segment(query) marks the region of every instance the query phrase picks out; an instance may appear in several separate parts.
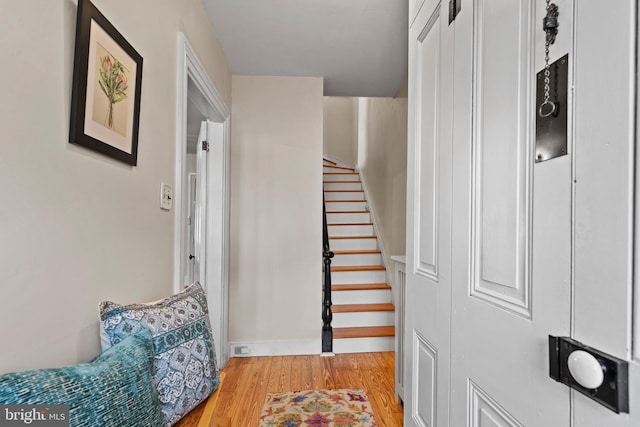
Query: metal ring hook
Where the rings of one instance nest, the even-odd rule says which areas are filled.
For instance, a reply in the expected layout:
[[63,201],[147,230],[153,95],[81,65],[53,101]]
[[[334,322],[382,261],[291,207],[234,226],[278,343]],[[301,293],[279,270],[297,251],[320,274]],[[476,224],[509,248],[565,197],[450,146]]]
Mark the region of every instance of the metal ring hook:
[[544,118],[549,117],[555,115],[555,114],[557,110],[557,104],[551,101],[547,100],[545,100],[540,106],[538,110],[538,113],[539,117]]

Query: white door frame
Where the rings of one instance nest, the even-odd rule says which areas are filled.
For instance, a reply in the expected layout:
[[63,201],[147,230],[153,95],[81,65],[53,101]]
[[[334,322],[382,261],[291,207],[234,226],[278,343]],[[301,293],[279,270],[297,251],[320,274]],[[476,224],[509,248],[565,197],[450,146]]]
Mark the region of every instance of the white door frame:
[[182,209],[182,193],[184,174],[186,167],[187,125],[187,108],[189,96],[188,84],[190,80],[197,90],[196,101],[207,111],[206,118],[213,123],[213,135],[217,141],[211,141],[213,146],[210,150],[210,158],[208,162],[207,181],[208,193],[206,243],[209,255],[206,261],[207,276],[205,281],[213,336],[215,343],[218,366],[223,367],[229,359],[228,330],[229,240],[229,202],[230,128],[229,123],[230,111],[183,33],[178,33],[176,120],[176,158],[175,171],[176,175],[175,196],[174,285],[174,292],[180,292],[182,285],[183,269],[182,256],[183,240],[187,238],[182,227],[185,218]]

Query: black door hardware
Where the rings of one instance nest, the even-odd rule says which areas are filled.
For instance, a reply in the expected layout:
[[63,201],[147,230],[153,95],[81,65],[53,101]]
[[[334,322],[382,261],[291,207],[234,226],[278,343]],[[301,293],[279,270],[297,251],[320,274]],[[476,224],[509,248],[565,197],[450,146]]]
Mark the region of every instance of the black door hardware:
[[[549,336],[549,374],[551,378],[572,388],[594,400],[613,411],[617,413],[629,413],[628,384],[628,366],[627,362],[585,345],[568,337],[559,337]],[[580,359],[587,359],[595,364],[596,373],[601,379],[601,384],[593,388],[585,387],[581,383],[589,383],[581,378],[576,379],[572,374],[570,363]],[[602,370],[601,375],[598,369]]]

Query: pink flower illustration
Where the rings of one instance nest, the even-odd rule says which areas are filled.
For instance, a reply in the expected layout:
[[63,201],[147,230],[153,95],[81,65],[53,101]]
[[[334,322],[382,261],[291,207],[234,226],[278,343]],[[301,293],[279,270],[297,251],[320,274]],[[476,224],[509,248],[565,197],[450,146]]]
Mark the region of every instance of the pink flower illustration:
[[128,82],[125,73],[124,66],[118,61],[114,59],[113,64],[110,54],[100,58],[101,66],[99,71],[100,75],[99,85],[109,102],[109,109],[105,124],[109,128],[113,128],[113,109],[115,104],[124,100],[127,98],[126,90],[128,89]]

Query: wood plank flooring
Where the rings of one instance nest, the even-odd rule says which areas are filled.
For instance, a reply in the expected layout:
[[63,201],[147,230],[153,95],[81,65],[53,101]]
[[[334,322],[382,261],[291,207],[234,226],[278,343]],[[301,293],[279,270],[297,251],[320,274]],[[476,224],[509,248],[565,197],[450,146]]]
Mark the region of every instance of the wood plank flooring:
[[363,388],[369,397],[378,424],[382,427],[399,427],[403,425],[403,406],[396,401],[394,379],[394,352],[377,353],[340,354],[333,357],[322,357],[318,355],[271,357],[232,358],[224,369],[226,377],[220,391],[213,419],[220,425],[235,427],[253,427],[258,425],[258,421],[267,392],[276,392],[315,389]]

